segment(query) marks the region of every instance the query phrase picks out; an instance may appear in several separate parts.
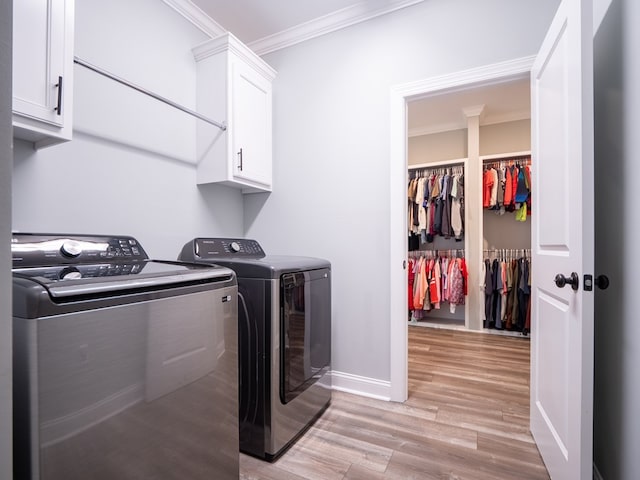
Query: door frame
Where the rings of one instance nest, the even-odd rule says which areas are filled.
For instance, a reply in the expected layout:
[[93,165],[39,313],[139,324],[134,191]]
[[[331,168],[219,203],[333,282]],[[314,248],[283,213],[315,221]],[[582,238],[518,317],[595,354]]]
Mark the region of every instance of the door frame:
[[408,155],[407,138],[407,102],[425,97],[460,91],[482,86],[503,83],[530,75],[535,55],[511,60],[392,86],[390,93],[390,154],[389,158],[390,198],[390,318],[390,401],[403,402],[408,398],[408,360],[407,289],[406,269],[408,241],[406,208]]

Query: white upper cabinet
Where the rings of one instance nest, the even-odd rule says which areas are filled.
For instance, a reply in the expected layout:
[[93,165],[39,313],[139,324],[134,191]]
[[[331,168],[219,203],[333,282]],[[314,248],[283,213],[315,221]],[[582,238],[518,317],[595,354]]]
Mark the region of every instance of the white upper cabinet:
[[73,0],[14,0],[13,13],[13,116],[14,136],[34,142],[36,147],[46,146],[71,139],[72,123],[74,4]]
[[254,53],[229,33],[194,48],[194,55],[197,62],[197,109],[199,113],[218,121],[226,121],[227,130],[223,131],[204,122],[198,122],[197,137],[198,167],[197,184],[220,183],[240,188],[246,193],[271,191],[272,185],[272,83],[276,72]]

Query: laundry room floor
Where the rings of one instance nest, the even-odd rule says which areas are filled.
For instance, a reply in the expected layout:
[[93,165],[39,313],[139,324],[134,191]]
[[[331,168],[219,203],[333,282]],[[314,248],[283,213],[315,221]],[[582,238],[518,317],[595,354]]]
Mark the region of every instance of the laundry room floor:
[[382,401],[335,391],[331,405],[322,416],[289,451],[272,464],[241,454],[240,467],[242,480],[357,480],[398,479],[478,480],[549,479],[548,475],[529,430],[529,339],[409,326],[409,399],[403,404]]

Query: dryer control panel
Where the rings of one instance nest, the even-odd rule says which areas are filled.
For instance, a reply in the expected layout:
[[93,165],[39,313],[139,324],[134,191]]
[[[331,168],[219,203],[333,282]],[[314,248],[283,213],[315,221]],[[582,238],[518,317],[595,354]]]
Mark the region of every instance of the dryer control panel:
[[[197,238],[183,247],[183,253],[195,255],[195,259],[206,260],[212,260],[226,258],[262,258],[266,256],[265,252],[256,240],[248,239],[224,238]],[[188,249],[192,249],[192,252],[184,252]]]

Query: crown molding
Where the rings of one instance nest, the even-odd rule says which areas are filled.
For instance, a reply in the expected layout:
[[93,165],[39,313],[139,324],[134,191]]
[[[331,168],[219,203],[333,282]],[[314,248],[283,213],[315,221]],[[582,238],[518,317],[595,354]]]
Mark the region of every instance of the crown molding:
[[407,136],[410,137],[422,136],[435,134],[459,130],[466,130],[466,123],[458,122],[452,122],[450,123],[443,123],[435,126],[425,127],[420,127],[412,128],[407,130]]
[[[326,15],[252,42],[247,45],[259,56],[300,43],[371,19],[404,8],[423,2],[425,0],[386,0],[383,5],[374,8],[370,6],[371,2],[363,0],[350,6]],[[208,36],[214,39],[228,33],[223,27],[210,17],[190,0],[162,0],[168,5]]]
[[189,0],[163,0],[165,4],[166,4],[172,8],[204,33],[212,38],[217,37],[226,33],[226,30],[197,6]]
[[229,31],[220,36],[206,41],[192,49],[193,56],[196,62],[200,61],[208,57],[219,54],[223,52],[231,52],[253,67],[257,71],[270,81],[274,79],[276,75],[276,71],[232,34]]
[[480,123],[480,127],[499,124],[504,123],[514,122],[524,120],[530,120],[531,114],[529,110],[518,111],[510,112],[498,115],[492,115],[487,117]]
[[252,42],[247,45],[259,55],[263,55],[351,26],[394,11],[420,3],[425,0],[389,0],[382,6],[373,9],[369,6],[371,2],[361,1],[353,5],[326,15]]

